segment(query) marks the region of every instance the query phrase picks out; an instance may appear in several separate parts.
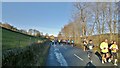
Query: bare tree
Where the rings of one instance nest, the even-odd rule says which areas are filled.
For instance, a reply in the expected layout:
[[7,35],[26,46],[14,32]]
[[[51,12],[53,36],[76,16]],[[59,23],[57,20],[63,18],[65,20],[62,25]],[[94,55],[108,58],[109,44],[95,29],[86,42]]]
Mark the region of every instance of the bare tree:
[[74,11],[76,11],[72,14],[72,18],[70,22],[61,29],[61,33],[64,38],[69,39],[71,38],[78,42],[78,40],[82,39],[80,38],[81,34],[83,36],[88,36],[97,34],[99,39],[98,38],[99,42],[103,41],[100,39],[102,39],[102,35],[108,33],[110,33],[110,38],[112,41],[113,37],[112,37],[114,32],[115,35],[118,25],[117,27],[118,21],[118,9],[119,11],[117,4],[115,2],[111,3],[113,2],[104,3],[100,2],[88,3],[89,2],[85,3],[83,3],[77,2],[79,3],[74,3],[74,7],[75,7]]

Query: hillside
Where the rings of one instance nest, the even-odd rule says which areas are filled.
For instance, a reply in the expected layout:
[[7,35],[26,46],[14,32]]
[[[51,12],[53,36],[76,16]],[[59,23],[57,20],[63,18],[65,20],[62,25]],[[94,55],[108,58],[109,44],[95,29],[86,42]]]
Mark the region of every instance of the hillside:
[[35,65],[33,66],[40,65],[38,66],[44,65],[46,60],[49,49],[49,46],[46,46],[49,44],[49,40],[41,36],[42,37],[38,37],[32,36],[18,32],[14,31],[4,28],[2,28],[2,33],[1,32],[0,34],[2,34],[2,62],[2,66],[9,66],[14,65],[18,66],[23,65],[28,66]]
[[30,44],[34,42],[38,42],[36,41],[40,40],[42,41],[46,39],[42,37],[36,37],[28,35],[18,32],[7,29],[2,27],[2,50],[14,48],[20,47],[24,47],[29,45]]

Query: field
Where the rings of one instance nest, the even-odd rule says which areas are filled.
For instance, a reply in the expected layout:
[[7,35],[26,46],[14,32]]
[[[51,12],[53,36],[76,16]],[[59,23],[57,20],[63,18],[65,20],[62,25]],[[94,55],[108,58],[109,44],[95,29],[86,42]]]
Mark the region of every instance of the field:
[[[2,33],[1,32],[0,34],[2,34],[2,37],[1,36],[2,42],[2,66],[13,66],[11,65],[18,66],[41,66],[45,65],[45,62],[48,54],[49,48],[49,39],[48,39],[41,37],[36,37],[32,36],[17,32],[13,31],[3,28],[1,29]],[[39,44],[38,42],[39,40]]]
[[17,32],[13,31],[3,28],[2,29],[2,50],[10,49],[13,48],[24,47],[29,45],[34,42],[37,42],[39,40],[44,41],[42,40],[46,40],[44,38],[40,37],[35,37],[28,35]]

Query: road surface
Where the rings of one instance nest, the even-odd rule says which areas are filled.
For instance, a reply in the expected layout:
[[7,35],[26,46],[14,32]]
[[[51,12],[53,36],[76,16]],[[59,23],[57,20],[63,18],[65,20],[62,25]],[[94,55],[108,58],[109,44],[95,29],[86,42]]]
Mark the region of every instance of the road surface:
[[98,55],[97,57],[94,53],[92,60],[94,62],[91,63],[87,55],[87,52],[85,52],[81,49],[76,47],[73,47],[69,45],[51,45],[47,61],[46,66],[113,66],[113,64],[112,63],[108,63],[102,64],[98,57]]

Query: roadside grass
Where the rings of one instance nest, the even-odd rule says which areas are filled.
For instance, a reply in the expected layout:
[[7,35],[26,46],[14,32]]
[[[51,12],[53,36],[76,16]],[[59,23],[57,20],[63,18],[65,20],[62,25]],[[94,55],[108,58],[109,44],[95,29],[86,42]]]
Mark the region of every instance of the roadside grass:
[[30,44],[38,41],[38,40],[42,40],[43,42],[44,39],[40,37],[35,37],[23,34],[9,30],[5,29],[2,29],[2,50],[10,49],[13,48],[24,47],[30,45]]
[[36,37],[28,35],[13,31],[6,29],[2,29],[2,33],[0,33],[1,34],[2,34],[1,40],[2,44],[2,66],[44,66],[46,61],[47,56],[49,49],[49,39],[46,39],[42,37]]
[[118,61],[120,64],[120,49],[118,52]]

